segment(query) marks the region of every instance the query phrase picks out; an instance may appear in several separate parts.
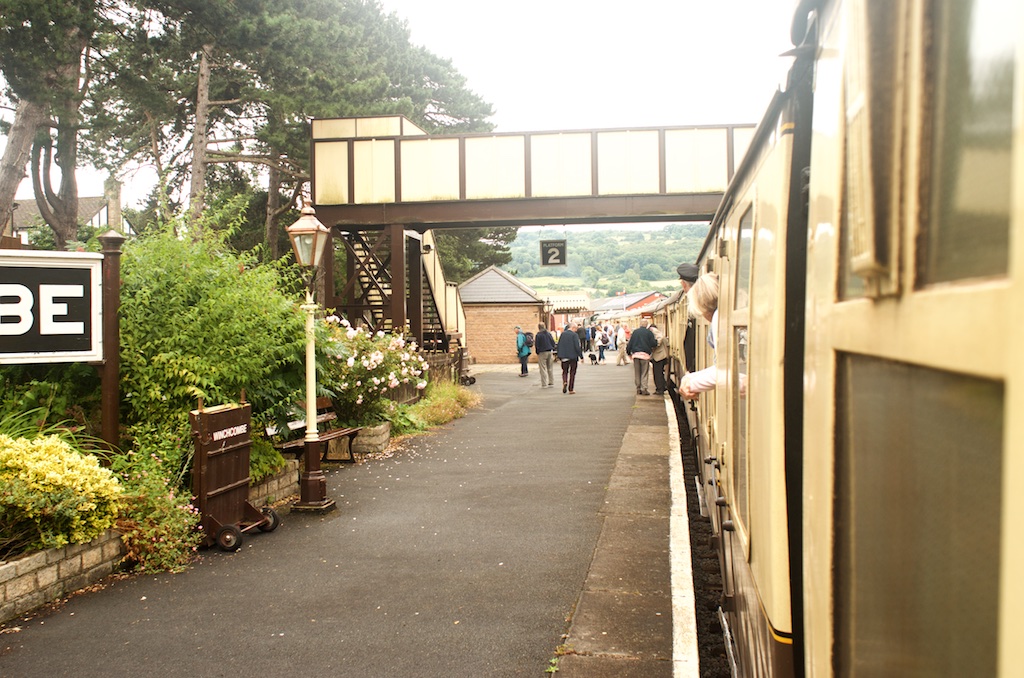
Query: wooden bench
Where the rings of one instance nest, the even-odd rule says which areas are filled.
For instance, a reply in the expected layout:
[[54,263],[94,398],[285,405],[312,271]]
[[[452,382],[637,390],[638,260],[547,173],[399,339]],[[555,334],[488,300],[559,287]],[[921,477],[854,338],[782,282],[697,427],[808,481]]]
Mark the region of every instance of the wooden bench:
[[[348,458],[341,460],[348,462],[355,462],[352,446],[356,435],[361,431],[363,427],[352,427],[350,428],[329,428],[323,431],[318,431],[318,436],[321,443],[321,461],[326,460],[330,441],[343,437],[348,437]],[[337,414],[334,410],[332,399],[325,397],[318,397],[316,403],[316,422],[318,426],[338,419]],[[298,456],[303,453],[305,445],[304,436],[293,440],[279,441],[274,443],[274,447],[283,453],[293,453]],[[306,425],[305,418],[287,422],[288,434],[300,429],[304,432]],[[266,429],[268,438],[272,440],[277,436],[277,428],[272,426]],[[303,412],[305,411],[305,402],[298,404]]]

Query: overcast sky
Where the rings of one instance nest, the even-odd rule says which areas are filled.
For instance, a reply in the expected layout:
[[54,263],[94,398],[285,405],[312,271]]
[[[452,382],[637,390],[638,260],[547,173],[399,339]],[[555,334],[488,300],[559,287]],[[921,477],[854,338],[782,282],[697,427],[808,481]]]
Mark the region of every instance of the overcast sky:
[[466,76],[469,87],[495,107],[493,120],[499,132],[758,122],[793,59],[777,56],[790,48],[789,30],[794,0],[444,0],[380,0],[385,9],[407,20],[413,43],[422,45],[437,55],[451,59],[457,70]]

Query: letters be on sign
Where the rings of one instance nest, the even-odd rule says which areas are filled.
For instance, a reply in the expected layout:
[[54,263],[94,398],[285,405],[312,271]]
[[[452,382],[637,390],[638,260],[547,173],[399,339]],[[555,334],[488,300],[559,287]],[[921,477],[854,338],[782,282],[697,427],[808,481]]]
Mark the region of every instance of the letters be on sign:
[[102,362],[102,254],[85,253],[0,250],[0,364],[22,364],[68,362]]
[[541,266],[562,266],[566,265],[566,240],[540,240],[541,258]]

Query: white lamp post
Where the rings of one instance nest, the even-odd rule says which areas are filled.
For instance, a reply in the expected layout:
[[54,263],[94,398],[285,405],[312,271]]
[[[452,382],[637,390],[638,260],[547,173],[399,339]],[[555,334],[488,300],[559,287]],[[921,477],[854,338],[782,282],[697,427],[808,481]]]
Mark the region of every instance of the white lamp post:
[[300,307],[306,312],[306,428],[304,452],[304,470],[300,479],[300,500],[292,509],[325,513],[335,507],[335,501],[326,498],[326,480],[321,468],[321,446],[317,426],[314,315],[317,306],[314,300],[312,284],[316,269],[320,262],[326,244],[330,239],[330,231],[316,218],[314,208],[305,202],[300,218],[286,229],[292,244],[296,259],[301,266],[309,267],[312,273],[310,285],[306,288],[306,303]]

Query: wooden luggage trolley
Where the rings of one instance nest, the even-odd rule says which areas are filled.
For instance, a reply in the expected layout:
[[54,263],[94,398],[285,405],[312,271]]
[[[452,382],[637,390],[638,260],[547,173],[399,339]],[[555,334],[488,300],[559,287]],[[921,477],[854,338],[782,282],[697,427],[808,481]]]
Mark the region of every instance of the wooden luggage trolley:
[[224,405],[204,409],[200,400],[199,409],[191,412],[190,417],[196,452],[193,467],[193,491],[196,497],[208,546],[216,545],[224,551],[237,551],[242,543],[243,533],[257,529],[263,532],[271,532],[280,525],[280,519],[276,511],[268,506],[258,510],[248,501],[250,480],[249,463],[251,444],[251,406],[246,403],[239,405]]

